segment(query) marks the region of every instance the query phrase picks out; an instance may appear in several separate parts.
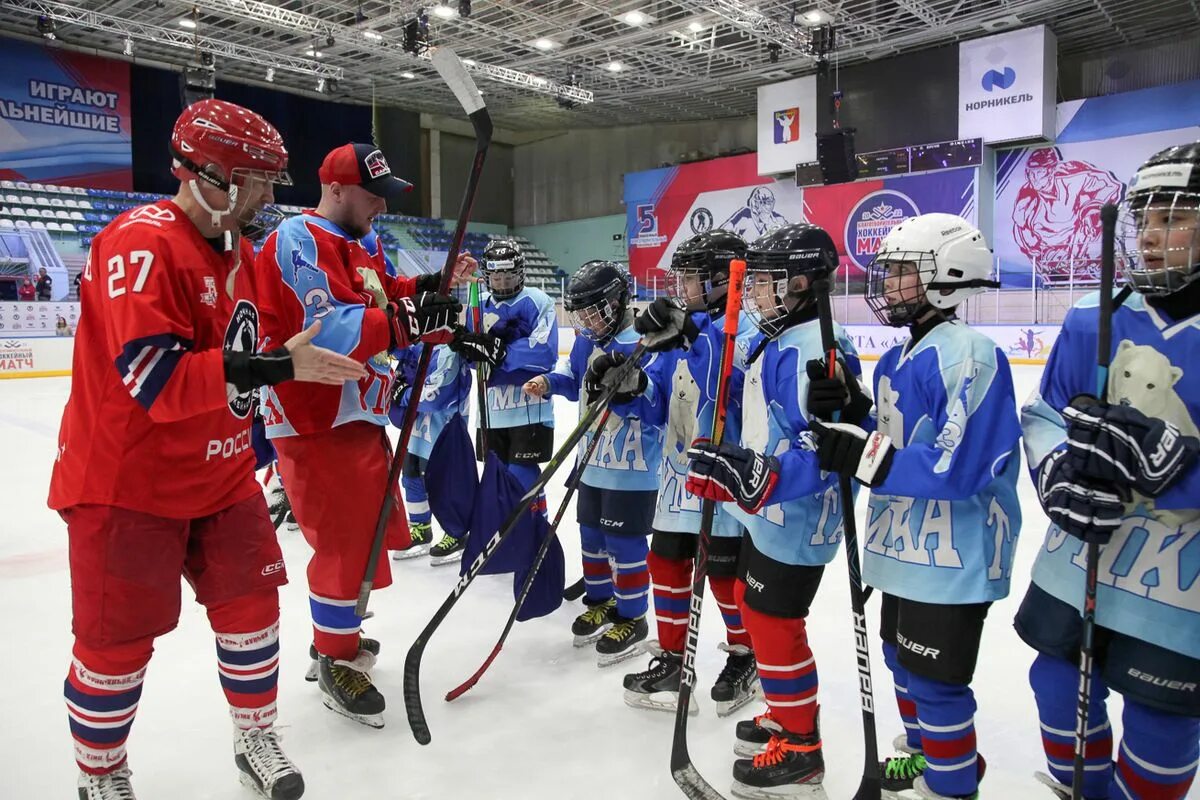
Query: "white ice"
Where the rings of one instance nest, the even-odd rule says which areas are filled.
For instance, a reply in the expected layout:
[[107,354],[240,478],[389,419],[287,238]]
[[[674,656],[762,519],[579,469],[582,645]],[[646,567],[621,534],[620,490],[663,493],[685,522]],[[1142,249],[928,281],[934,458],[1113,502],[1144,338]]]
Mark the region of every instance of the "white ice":
[[[549,617],[518,624],[496,662],[472,692],[448,705],[444,693],[471,674],[490,650],[513,603],[510,577],[482,577],[475,582],[428,645],[421,687],[434,741],[424,748],[414,742],[406,722],[400,689],[406,650],[457,580],[456,567],[430,567],[425,560],[394,563],[395,585],[374,595],[367,633],[384,643],[374,679],[389,701],[385,729],[370,731],[324,709],[316,686],[303,681],[310,633],[304,569],[310,550],[298,534],[281,536],[291,582],[281,591],[283,652],[279,704],[285,748],[305,774],[308,798],[439,798],[616,798],[631,800],[680,798],[668,768],[673,715],[627,708],[622,701],[622,675],[645,667],[647,656],[602,670],[596,667],[594,650],[572,648],[569,626],[580,604],[567,604]],[[0,518],[0,685],[4,700],[0,715],[0,799],[29,800],[75,797],[76,772],[62,695],[72,639],[66,528],[45,502],[61,411],[69,392],[69,378],[0,381],[0,483],[4,491]],[[214,646],[204,613],[184,585],[184,609],[178,629],[158,641],[129,745],[135,787],[142,800],[252,797],[237,781],[231,750],[231,729],[214,664]],[[1024,520],[1010,597],[991,607],[976,675],[978,745],[989,765],[981,794],[992,799],[1048,795],[1031,780],[1033,770],[1044,769],[1035,707],[1026,677],[1033,655],[1010,626],[1047,523],[1025,475],[1021,484]],[[862,771],[862,729],[844,556],[840,555],[827,571],[809,621],[809,637],[818,662],[827,790],[831,800],[851,798]],[[726,719],[717,719],[707,692],[725,660],[717,645],[724,637],[718,610],[710,594],[705,603],[698,660],[701,714],[689,722],[689,745],[696,767],[728,797],[734,723],[764,709],[757,703]],[[880,752],[889,755],[891,739],[902,730],[877,640],[878,599],[868,604]],[[580,575],[578,529],[570,512],[562,529],[569,583]],[[1014,367],[1019,403],[1038,384],[1040,367]],[[558,410],[560,436],[573,425],[576,410],[564,403]],[[552,510],[563,493],[560,476],[549,493]]]

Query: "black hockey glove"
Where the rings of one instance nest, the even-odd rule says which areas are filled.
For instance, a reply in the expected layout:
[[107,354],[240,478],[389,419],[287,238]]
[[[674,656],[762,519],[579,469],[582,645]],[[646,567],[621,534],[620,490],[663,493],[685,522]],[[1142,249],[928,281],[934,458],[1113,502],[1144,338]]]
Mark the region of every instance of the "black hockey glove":
[[1105,545],[1120,525],[1124,514],[1124,505],[1118,493],[1109,487],[1097,485],[1081,475],[1074,469],[1072,457],[1064,449],[1052,453],[1042,464],[1038,473],[1037,487],[1041,503],[1049,518],[1067,534],[1087,542]]
[[858,425],[867,418],[872,407],[872,401],[863,391],[860,383],[853,375],[845,361],[839,357],[837,361],[837,377],[829,378],[825,359],[808,360],[806,367],[809,383],[806,405],[808,412],[822,421],[832,421],[835,413],[842,413],[838,421]]
[[409,399],[411,386],[409,380],[398,370],[396,370],[390,391],[390,407],[401,407],[406,406]]
[[507,346],[501,337],[488,333],[479,333],[460,328],[455,331],[454,337],[449,344],[450,349],[466,360],[476,364],[484,364],[493,368],[498,367],[504,362],[507,352]]
[[417,294],[425,292],[436,293],[440,292],[441,286],[441,272],[436,272],[419,275],[414,280],[415,290]]
[[1106,404],[1087,394],[1075,397],[1062,414],[1067,422],[1067,452],[1075,472],[1104,486],[1133,489],[1146,496],[1153,497],[1165,490],[1194,460],[1200,449],[1200,440],[1182,434],[1176,426],[1163,420],[1149,417],[1131,406]]
[[719,502],[735,502],[748,513],[755,514],[767,503],[779,477],[780,464],[777,458],[764,455],[727,442],[715,447],[709,440],[696,440],[687,452],[689,461],[685,488],[695,496]]
[[[583,384],[588,404],[592,403],[617,379],[619,367],[628,361],[628,356],[623,353],[606,353],[594,359],[585,374]],[[611,400],[612,405],[627,403],[644,393],[648,385],[648,377],[640,366],[635,365],[624,377],[616,387],[616,391]]]
[[637,315],[634,322],[635,331],[642,336],[648,351],[659,352],[677,349],[689,349],[699,334],[699,330],[682,304],[674,298],[660,297],[653,301],[644,311]]
[[406,347],[420,341],[430,344],[441,344],[449,342],[453,335],[453,327],[457,322],[462,309],[461,303],[454,297],[426,292],[420,292],[416,296],[400,298],[388,304],[386,308],[391,325],[391,338],[389,348]]
[[880,432],[868,433],[859,426],[846,423],[824,423],[814,420],[811,426],[818,437],[817,454],[819,466],[823,471],[836,473],[843,477],[854,478],[866,486],[875,487],[882,483],[890,470],[895,450],[890,437]]

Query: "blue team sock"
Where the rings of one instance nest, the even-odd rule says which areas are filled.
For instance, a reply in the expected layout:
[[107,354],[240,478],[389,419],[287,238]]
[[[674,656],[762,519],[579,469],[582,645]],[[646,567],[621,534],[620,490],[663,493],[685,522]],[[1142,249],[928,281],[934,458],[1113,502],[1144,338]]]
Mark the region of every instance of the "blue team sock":
[[924,778],[929,788],[941,795],[951,797],[966,797],[972,795],[978,787],[978,760],[973,716],[977,707],[971,688],[965,685],[950,684],[924,677],[910,672],[908,678],[909,695],[915,703],[921,731],[921,742],[927,765]]
[[1113,798],[1136,798],[1140,800],[1185,800],[1195,777],[1200,756],[1200,719],[1170,714],[1149,708],[1126,697],[1122,720],[1124,729],[1109,795]]
[[580,524],[582,561],[585,583],[586,598],[594,603],[605,601],[613,597],[612,573],[606,548],[604,532],[597,528]]
[[896,645],[883,641],[882,646],[885,664],[892,673],[897,703],[900,715],[905,728],[906,742],[909,747],[919,752],[922,748],[922,740],[916,705],[909,693],[908,687],[910,678],[909,672],[899,663]]
[[413,524],[425,524],[430,523],[432,516],[427,495],[424,478],[419,476],[414,477],[402,476],[401,483],[404,493],[409,522]]
[[[1067,661],[1040,653],[1030,668],[1029,678],[1038,708],[1043,747],[1051,775],[1066,786],[1072,785],[1075,742],[1077,696],[1079,679],[1078,666]],[[1105,702],[1109,691],[1098,670],[1094,670],[1090,698],[1083,793],[1086,800],[1101,800],[1108,798],[1112,771],[1112,734]]]
[[613,571],[615,575],[617,611],[621,616],[630,619],[641,617],[647,613],[649,597],[648,540],[645,536],[607,535],[605,539],[606,549],[612,561]]

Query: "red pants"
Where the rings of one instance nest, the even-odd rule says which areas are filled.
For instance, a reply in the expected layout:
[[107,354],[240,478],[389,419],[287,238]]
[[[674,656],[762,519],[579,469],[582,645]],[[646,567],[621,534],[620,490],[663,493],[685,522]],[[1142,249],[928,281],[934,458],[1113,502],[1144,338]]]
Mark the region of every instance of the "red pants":
[[[321,433],[273,439],[281,473],[298,525],[314,551],[307,570],[314,627],[314,642],[320,652],[338,658],[353,658],[357,652],[358,620],[350,609],[363,579],[388,478],[391,450],[383,427],[366,422],[351,422]],[[390,488],[396,505],[389,519],[385,546],[373,577],[376,590],[392,584],[387,550],[405,549],[411,541],[398,483]]]

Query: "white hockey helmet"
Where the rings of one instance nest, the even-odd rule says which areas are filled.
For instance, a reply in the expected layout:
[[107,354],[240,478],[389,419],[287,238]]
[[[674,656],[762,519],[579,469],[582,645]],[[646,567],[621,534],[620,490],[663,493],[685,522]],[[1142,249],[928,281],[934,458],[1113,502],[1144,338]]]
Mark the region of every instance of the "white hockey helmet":
[[[993,265],[992,253],[979,229],[959,216],[945,213],[929,213],[905,220],[886,236],[867,270],[866,301],[882,324],[900,327],[918,319],[931,309],[946,310],[955,308],[966,299],[989,288],[998,288],[1000,284],[992,279]],[[895,278],[914,272],[918,277],[920,288],[917,292],[903,292]]]

